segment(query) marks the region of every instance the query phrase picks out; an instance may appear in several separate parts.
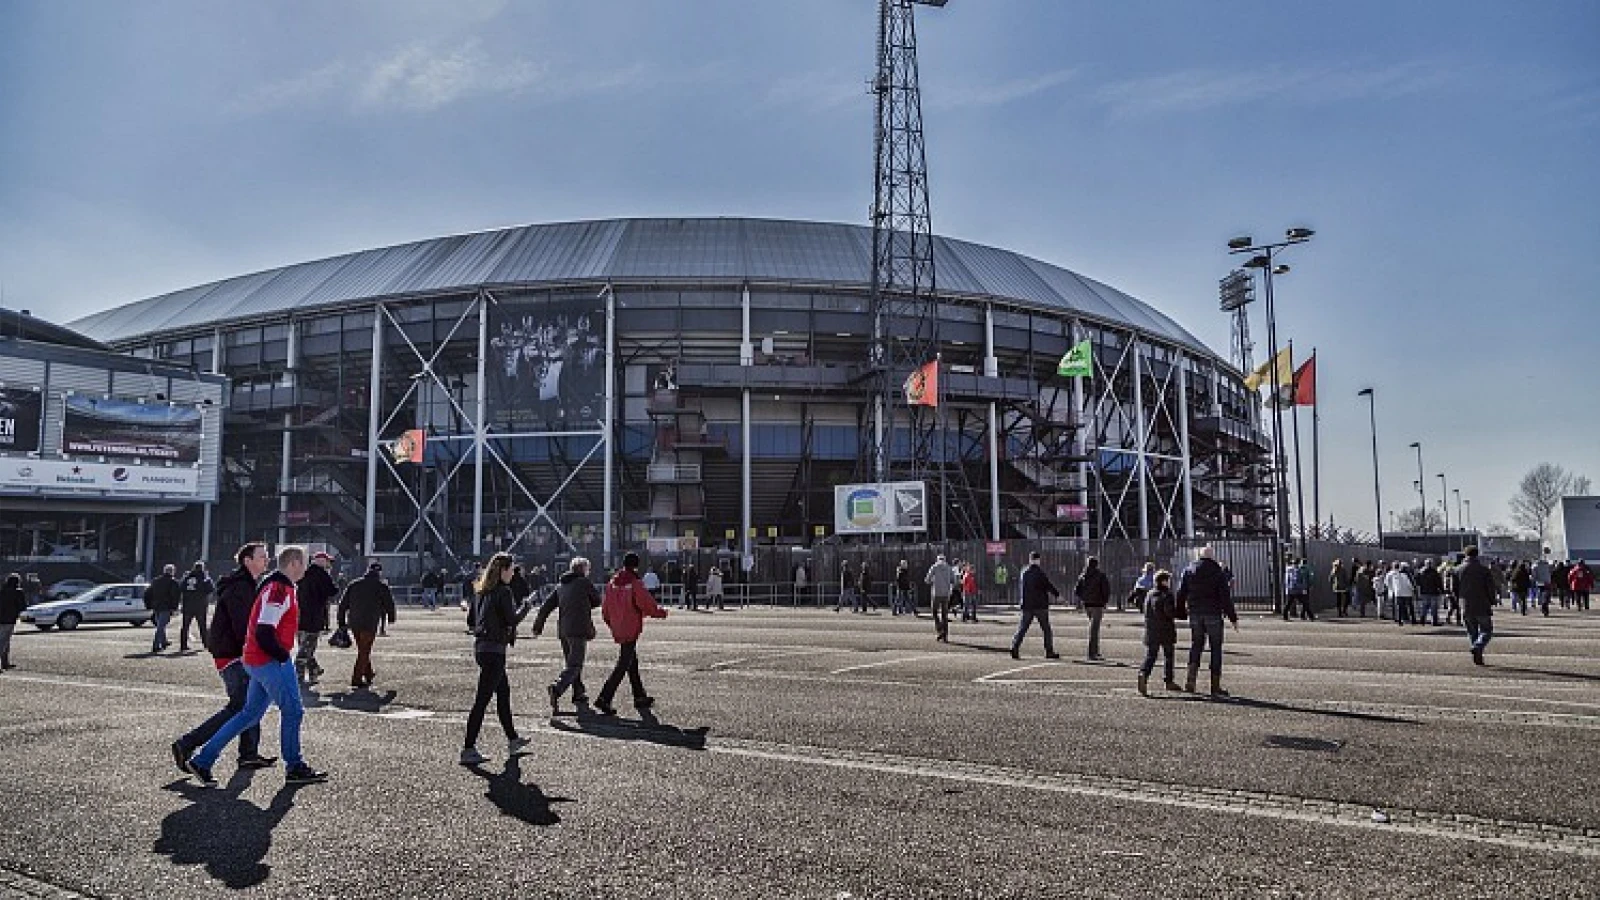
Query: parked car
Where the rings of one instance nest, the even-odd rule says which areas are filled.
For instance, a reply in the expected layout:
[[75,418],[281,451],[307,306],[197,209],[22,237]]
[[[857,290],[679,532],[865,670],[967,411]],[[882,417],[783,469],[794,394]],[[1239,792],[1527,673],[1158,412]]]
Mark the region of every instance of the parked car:
[[67,599],[50,601],[27,608],[19,617],[19,623],[34,625],[42,631],[58,626],[63,630],[71,630],[83,623],[123,622],[136,626],[144,625],[152,616],[144,606],[143,595],[146,586],[128,583],[100,585]]
[[52,600],[61,600],[70,598],[98,586],[98,582],[87,579],[65,579],[52,584],[44,590],[44,595]]

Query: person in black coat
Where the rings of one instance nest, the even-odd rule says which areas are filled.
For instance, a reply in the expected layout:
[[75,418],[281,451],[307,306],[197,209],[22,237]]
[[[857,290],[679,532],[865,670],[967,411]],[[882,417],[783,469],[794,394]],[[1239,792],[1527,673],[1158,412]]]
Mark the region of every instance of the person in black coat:
[[372,563],[363,577],[352,582],[346,589],[338,610],[338,625],[342,628],[348,627],[357,650],[357,657],[351,674],[351,687],[358,690],[370,686],[376,678],[371,661],[371,649],[381,624],[386,621],[391,624],[395,622],[396,614],[393,596],[387,583],[383,580],[381,564]]
[[1058,659],[1059,655],[1053,648],[1053,636],[1049,619],[1049,607],[1052,599],[1060,596],[1060,592],[1045,573],[1039,552],[1033,552],[1021,576],[1020,621],[1012,640],[1010,652],[1013,659],[1020,659],[1020,647],[1032,622],[1037,621],[1044,640],[1047,659]]
[[1102,619],[1110,598],[1111,590],[1109,581],[1101,569],[1097,558],[1089,556],[1085,569],[1075,585],[1074,592],[1090,622],[1087,653],[1088,660],[1101,661],[1099,638]]
[[1154,575],[1154,587],[1145,596],[1144,607],[1146,655],[1138,677],[1138,689],[1141,695],[1147,695],[1148,679],[1153,670],[1158,652],[1164,655],[1165,686],[1170,691],[1180,690],[1174,678],[1174,656],[1177,633],[1178,604],[1171,588],[1171,572],[1162,569]]
[[1230,696],[1221,688],[1223,627],[1223,617],[1229,619],[1237,631],[1238,618],[1231,596],[1231,579],[1228,573],[1213,557],[1213,548],[1208,545],[1198,550],[1197,559],[1181,574],[1177,594],[1178,618],[1187,618],[1190,624],[1191,638],[1185,691],[1194,692],[1201,656],[1210,645],[1211,696],[1219,697]]
[[1478,547],[1470,546],[1465,549],[1465,562],[1456,569],[1456,588],[1462,607],[1463,623],[1468,635],[1470,651],[1475,664],[1484,665],[1483,653],[1493,634],[1493,607],[1497,599],[1497,593],[1492,572],[1480,561]]
[[23,588],[21,574],[11,573],[0,588],[0,671],[16,668],[11,661],[10,650],[12,638],[18,619],[27,606],[27,596]]
[[215,585],[207,573],[203,562],[197,561],[180,582],[181,607],[180,652],[189,652],[189,631],[191,622],[197,622],[200,644],[204,647],[207,636],[207,617],[210,599],[215,590]]
[[465,742],[459,761],[464,766],[479,766],[487,759],[476,746],[489,701],[496,699],[498,717],[507,740],[508,756],[514,757],[525,751],[529,741],[518,734],[515,726],[506,667],[509,647],[515,642],[517,627],[532,608],[530,601],[516,602],[509,584],[512,574],[512,556],[502,552],[492,556],[476,587],[471,618],[474,624],[474,656],[480,671],[473,704],[467,717]]
[[573,703],[585,705],[588,701],[587,692],[582,680],[587,644],[597,636],[591,612],[600,607],[602,600],[600,593],[589,577],[590,563],[585,557],[574,557],[570,562],[569,571],[562,576],[558,587],[541,605],[532,628],[533,635],[539,636],[549,615],[558,611],[558,635],[563,651],[564,667],[555,682],[547,687],[553,715],[559,712],[559,699],[569,686],[573,689]]
[[298,678],[314,685],[324,672],[316,658],[316,652],[323,632],[327,630],[329,623],[329,607],[338,594],[338,589],[328,569],[332,561],[331,556],[323,551],[314,555],[296,589],[300,612],[297,639],[298,649],[295,662]]
[[[226,705],[193,730],[172,743],[171,749],[177,769],[186,774],[188,760],[194,750],[206,744],[218,730],[245,707],[251,680],[241,661],[259,581],[269,567],[269,556],[264,544],[252,542],[242,546],[235,555],[239,567],[216,582],[216,605],[204,645],[211,654],[227,695]],[[275,764],[276,758],[259,755],[260,728],[258,723],[241,733],[238,743],[239,767],[243,769],[264,768]]]
[[162,574],[150,583],[146,588],[143,595],[143,601],[146,608],[151,611],[155,632],[153,636],[151,653],[158,653],[166,649],[170,644],[167,633],[167,627],[173,613],[178,611],[181,605],[182,597],[181,590],[175,576],[175,566],[169,564],[164,566]]

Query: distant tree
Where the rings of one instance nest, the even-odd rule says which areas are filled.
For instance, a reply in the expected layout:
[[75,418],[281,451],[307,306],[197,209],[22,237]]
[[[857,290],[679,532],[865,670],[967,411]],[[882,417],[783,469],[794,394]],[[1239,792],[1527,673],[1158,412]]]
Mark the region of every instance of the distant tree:
[[1482,533],[1488,536],[1503,537],[1521,537],[1526,535],[1511,526],[1498,522],[1491,522],[1482,528]]
[[1538,464],[1523,477],[1519,484],[1517,493],[1511,498],[1510,505],[1513,522],[1531,532],[1542,542],[1546,539],[1551,520],[1563,496],[1587,494],[1593,484],[1588,477],[1568,472],[1558,465],[1546,462]]
[[1397,521],[1398,528],[1402,532],[1418,532],[1426,530],[1443,530],[1443,519],[1438,509],[1429,508],[1425,519],[1421,507],[1416,507],[1404,511],[1399,514]]

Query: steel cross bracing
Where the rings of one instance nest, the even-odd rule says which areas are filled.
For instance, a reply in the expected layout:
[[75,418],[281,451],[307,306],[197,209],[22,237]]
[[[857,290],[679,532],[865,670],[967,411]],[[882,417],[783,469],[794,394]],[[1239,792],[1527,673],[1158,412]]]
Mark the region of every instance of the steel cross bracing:
[[[1178,373],[1184,357],[1176,352],[1170,360],[1154,359],[1147,345],[1136,336],[1125,341],[1113,364],[1107,366],[1101,353],[1094,353],[1094,392],[1091,402],[1094,504],[1100,512],[1098,535],[1101,539],[1156,539],[1184,537],[1178,513],[1183,502],[1183,448],[1177,445],[1180,435]],[[1108,472],[1102,448],[1115,452],[1123,459],[1114,477]],[[1133,498],[1135,520],[1129,521],[1127,506]],[[1151,372],[1153,362],[1165,367],[1165,372]]]

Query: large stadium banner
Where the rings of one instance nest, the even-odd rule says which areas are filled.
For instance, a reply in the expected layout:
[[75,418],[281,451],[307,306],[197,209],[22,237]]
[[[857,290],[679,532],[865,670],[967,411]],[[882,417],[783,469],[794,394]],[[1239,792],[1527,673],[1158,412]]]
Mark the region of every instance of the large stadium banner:
[[128,457],[193,463],[199,461],[202,436],[202,413],[194,406],[139,403],[120,399],[95,397],[70,393],[66,397],[63,439],[63,452],[71,454]]
[[42,392],[34,389],[0,388],[0,451],[17,452],[35,452],[39,450],[41,441],[42,404]]
[[839,485],[835,487],[835,532],[840,535],[900,532],[920,532],[928,530],[925,482],[904,482]]
[[193,467],[166,467],[35,459],[0,459],[0,489],[18,490],[48,496],[74,496],[86,493],[105,496],[160,495],[196,496],[200,490],[200,469]]
[[491,309],[489,324],[489,351],[486,363],[488,425],[496,432],[587,431],[601,429],[605,418],[605,355],[607,345],[605,299],[592,298],[580,300],[514,300],[500,302]]

